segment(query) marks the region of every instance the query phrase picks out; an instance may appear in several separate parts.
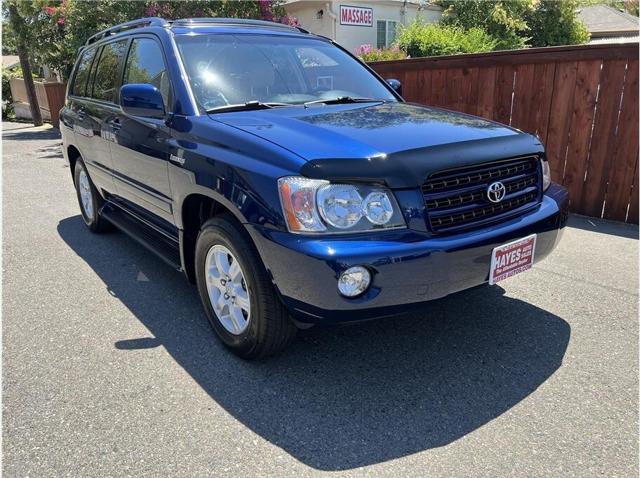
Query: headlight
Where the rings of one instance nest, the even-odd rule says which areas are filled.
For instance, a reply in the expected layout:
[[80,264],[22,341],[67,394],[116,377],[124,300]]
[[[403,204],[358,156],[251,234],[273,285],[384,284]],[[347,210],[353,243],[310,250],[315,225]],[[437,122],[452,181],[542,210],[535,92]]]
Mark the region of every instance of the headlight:
[[362,217],[362,198],[355,186],[342,184],[334,185],[331,184],[320,187],[317,192],[318,208],[321,216],[328,225],[341,229],[347,229],[353,227]]
[[543,191],[546,191],[549,187],[551,183],[551,174],[549,164],[547,160],[542,160],[541,162],[542,166],[543,180]]
[[322,223],[317,212],[315,194],[318,187],[329,182],[313,180],[301,177],[287,177],[278,180],[279,193],[286,221],[290,231],[322,232],[327,229]]
[[367,196],[363,203],[363,211],[368,220],[374,224],[383,225],[390,221],[393,215],[393,207],[390,199],[387,193],[382,191],[374,191]]
[[332,184],[324,180],[316,180],[300,177],[286,177],[278,179],[278,187],[284,215],[289,231],[294,232],[329,233],[334,232],[354,232],[401,227],[405,227],[404,218],[391,191],[378,186],[355,184]]

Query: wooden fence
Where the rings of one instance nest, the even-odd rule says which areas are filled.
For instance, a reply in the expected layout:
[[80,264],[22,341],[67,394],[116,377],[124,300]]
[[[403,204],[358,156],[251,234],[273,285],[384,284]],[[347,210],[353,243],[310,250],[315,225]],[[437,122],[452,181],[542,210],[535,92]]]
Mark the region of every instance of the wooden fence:
[[[59,127],[59,111],[64,106],[66,89],[66,84],[53,81],[48,81],[34,80],[34,84],[37,98],[43,119],[46,121],[51,121],[54,127]],[[17,116],[19,112],[18,105],[24,105],[21,109],[29,120],[31,118],[31,114],[29,110],[29,100],[23,78],[12,78],[9,82]]]
[[385,78],[396,78],[403,83],[403,96],[409,101],[461,111],[489,118],[538,135],[546,145],[553,179],[565,185],[570,191],[572,211],[582,214],[638,224],[638,138],[639,134],[638,103],[638,66],[639,46],[635,44],[600,45],[544,48],[479,54],[423,58],[371,63],[372,67]]

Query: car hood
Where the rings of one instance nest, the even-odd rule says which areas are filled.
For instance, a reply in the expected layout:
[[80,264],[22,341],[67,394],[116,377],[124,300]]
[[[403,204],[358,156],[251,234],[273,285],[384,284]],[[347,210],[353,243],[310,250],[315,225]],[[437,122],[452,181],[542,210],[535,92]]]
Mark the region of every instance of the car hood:
[[303,167],[302,173],[310,177],[380,181],[395,187],[410,187],[421,183],[430,172],[542,151],[542,146],[536,138],[495,122],[456,112],[405,103],[363,103],[343,105],[316,105],[308,107],[292,107],[210,115],[214,119],[279,145],[308,161]]

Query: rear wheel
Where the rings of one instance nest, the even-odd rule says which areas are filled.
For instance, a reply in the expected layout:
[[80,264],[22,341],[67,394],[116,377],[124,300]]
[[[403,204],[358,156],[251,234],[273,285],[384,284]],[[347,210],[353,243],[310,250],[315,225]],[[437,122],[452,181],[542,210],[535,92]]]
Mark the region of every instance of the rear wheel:
[[217,334],[224,344],[239,356],[249,359],[273,355],[285,348],[295,336],[296,328],[276,293],[253,245],[238,224],[226,215],[208,220],[201,228],[196,245],[195,261],[197,286],[207,316]]
[[91,180],[83,162],[80,158],[75,162],[74,176],[74,180],[78,201],[83,219],[88,228],[93,232],[103,232],[109,229],[110,225],[100,214],[100,209],[104,202]]

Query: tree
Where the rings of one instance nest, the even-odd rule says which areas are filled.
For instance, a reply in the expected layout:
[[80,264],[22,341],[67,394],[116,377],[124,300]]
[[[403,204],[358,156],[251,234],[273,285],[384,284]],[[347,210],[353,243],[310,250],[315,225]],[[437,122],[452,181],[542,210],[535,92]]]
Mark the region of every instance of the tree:
[[624,10],[631,14],[636,16],[640,16],[640,1],[638,0],[624,0]]
[[[17,51],[15,43],[15,39],[14,36],[8,37],[6,33],[6,26],[5,28],[5,33],[2,39],[2,55],[17,55]],[[8,13],[5,15],[8,16]]]
[[[138,18],[158,16],[170,19],[190,17],[222,17],[263,19],[296,25],[298,21],[286,15],[279,1],[271,0],[238,1],[230,0],[206,1],[202,0],[144,1],[102,0],[23,0],[15,3],[26,21],[25,35],[31,48],[30,53],[34,59],[61,73],[63,79],[67,79],[80,48],[90,36],[111,26]],[[5,41],[13,35],[11,25],[4,24]]]
[[587,29],[577,16],[577,2],[573,0],[541,0],[534,10],[530,12],[526,19],[531,36],[530,41],[531,46],[536,47],[563,45],[583,44],[589,41],[590,35]]
[[589,41],[589,33],[578,17],[576,11],[579,5],[591,2],[596,3],[607,3],[631,6],[633,4],[637,5],[638,0],[441,0],[439,4],[445,8],[443,19],[444,23],[469,29],[474,27],[481,28],[498,41],[496,49],[525,48],[529,46],[541,47],[548,46],[581,44]]
[[466,30],[474,28],[481,28],[498,41],[495,49],[505,49],[524,48],[528,46],[529,27],[524,19],[534,8],[536,0],[440,0],[439,4],[445,9],[442,22],[446,24],[461,27]]
[[632,15],[639,16],[640,12],[639,0],[578,0],[578,6],[591,6],[595,5],[602,4],[615,8],[621,11],[624,11]]
[[29,102],[32,117],[32,121],[35,126],[41,126],[43,123],[32,74],[27,46],[28,35],[24,21],[18,11],[16,0],[8,1],[8,15],[12,30],[16,37],[16,47],[20,62],[21,68],[23,73],[26,91]]

